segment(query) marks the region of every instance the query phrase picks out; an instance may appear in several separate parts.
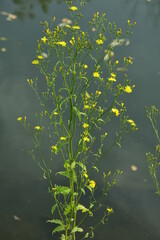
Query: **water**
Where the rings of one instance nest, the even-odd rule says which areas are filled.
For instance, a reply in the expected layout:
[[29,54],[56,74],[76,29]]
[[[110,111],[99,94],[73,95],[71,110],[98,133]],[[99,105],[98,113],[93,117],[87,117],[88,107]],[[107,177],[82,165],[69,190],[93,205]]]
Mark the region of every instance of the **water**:
[[[57,22],[61,22],[62,17],[68,17],[64,12],[64,1],[19,1],[1,0],[0,7],[0,11],[4,11],[15,13],[19,16],[16,20],[10,22],[6,20],[6,16],[0,15],[0,37],[7,37],[8,41],[0,41],[0,48],[6,48],[6,52],[0,52],[0,240],[20,240],[34,240],[39,239],[48,240],[53,238],[50,235],[51,228],[45,222],[50,216],[50,212],[51,200],[47,192],[47,188],[40,171],[27,153],[27,149],[30,143],[25,131],[19,127],[16,121],[17,117],[23,115],[31,115],[34,111],[38,111],[39,106],[34,95],[26,82],[26,78],[37,76],[38,72],[31,63],[35,55],[36,40],[42,37],[40,21],[49,20],[56,15]],[[160,237],[160,230],[159,226],[160,218],[160,200],[155,193],[155,189],[149,174],[145,160],[145,152],[152,150],[155,142],[152,130],[146,118],[144,107],[146,105],[154,104],[159,108],[160,70],[160,49],[159,45],[160,41],[160,1],[152,0],[148,2],[144,0],[108,0],[104,1],[100,0],[96,1],[90,0],[86,8],[87,19],[84,20],[84,28],[86,20],[92,17],[94,11],[106,12],[109,19],[116,22],[120,26],[124,26],[129,18],[130,19],[137,22],[130,45],[124,49],[126,56],[129,55],[134,58],[134,63],[129,69],[129,75],[136,87],[134,93],[129,97],[127,102],[129,113],[138,125],[139,130],[137,134],[133,134],[125,138],[123,142],[123,148],[112,152],[109,157],[112,160],[107,163],[103,163],[101,167],[108,168],[115,166],[124,170],[119,183],[110,193],[107,204],[114,208],[114,215],[110,217],[108,224],[100,228],[97,232],[95,239],[146,240],[158,240]],[[136,172],[131,171],[131,165],[136,165],[138,169]],[[15,216],[19,217],[22,221],[14,220]]]

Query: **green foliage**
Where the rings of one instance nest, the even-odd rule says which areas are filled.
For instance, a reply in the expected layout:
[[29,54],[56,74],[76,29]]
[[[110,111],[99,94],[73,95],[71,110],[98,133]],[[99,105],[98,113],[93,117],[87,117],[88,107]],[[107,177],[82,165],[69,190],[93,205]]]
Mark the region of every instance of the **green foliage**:
[[151,106],[149,107],[145,107],[147,116],[150,121],[156,136],[157,143],[155,147],[155,153],[153,154],[150,152],[146,153],[146,159],[147,161],[150,174],[155,184],[157,192],[157,193],[160,197],[160,190],[159,186],[160,180],[160,170],[159,172],[160,164],[160,139],[159,132],[160,126],[158,126],[158,122],[157,122],[160,116],[160,112],[155,106]]
[[[59,219],[52,219],[47,221],[57,226],[53,229],[53,234],[57,232],[62,232],[60,239],[64,240],[76,240],[76,234],[81,234],[83,239],[94,236],[94,231],[100,224],[104,224],[107,220],[109,215],[113,212],[112,208],[107,207],[97,224],[89,228],[85,234],[84,229],[80,227],[88,217],[94,217],[95,213],[103,206],[103,201],[107,196],[110,189],[117,183],[122,171],[118,170],[111,175],[111,171],[102,172],[98,165],[103,159],[107,161],[106,156],[115,145],[121,146],[121,141],[124,134],[130,131],[136,131],[137,127],[133,120],[128,117],[124,100],[133,90],[135,86],[132,85],[127,75],[117,71],[117,66],[120,65],[121,69],[125,69],[128,64],[132,64],[132,57],[125,57],[121,62],[113,57],[113,51],[118,46],[123,44],[131,31],[135,23],[128,22],[126,31],[123,34],[121,28],[117,28],[116,24],[108,21],[105,14],[100,15],[98,12],[94,14],[93,18],[89,23],[89,28],[88,32],[84,32],[80,27],[82,15],[81,10],[82,6],[85,5],[85,1],[77,1],[76,6],[72,6],[72,1],[68,1],[68,7],[73,23],[56,26],[55,17],[50,25],[46,22],[42,23],[44,36],[37,43],[37,58],[31,63],[38,66],[42,75],[39,79],[28,79],[27,81],[35,93],[41,105],[42,109],[40,113],[35,115],[36,126],[29,123],[28,119],[20,117],[18,119],[28,130],[33,141],[34,147],[31,151],[32,157],[38,164],[42,170],[44,178],[49,180],[49,191],[54,200],[54,204],[51,209],[52,216],[58,214]],[[56,159],[63,159],[61,169],[53,176],[52,172]],[[103,189],[100,189],[101,195],[96,195],[97,186],[96,181],[97,177],[102,179],[103,183]],[[48,149],[49,155],[44,154],[42,147],[47,138],[49,144]],[[56,183],[57,177],[64,178],[64,184],[61,185]],[[86,197],[88,202],[84,206],[82,197]]]

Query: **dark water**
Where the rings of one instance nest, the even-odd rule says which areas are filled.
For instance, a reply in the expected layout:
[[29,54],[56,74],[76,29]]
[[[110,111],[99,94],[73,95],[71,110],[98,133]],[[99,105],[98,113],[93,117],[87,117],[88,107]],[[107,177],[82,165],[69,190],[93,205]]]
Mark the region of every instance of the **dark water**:
[[[62,17],[67,17],[65,10],[65,6],[64,1],[58,1],[50,0],[46,1],[0,0],[0,10],[17,14],[18,18],[11,22],[6,20],[6,16],[0,15],[0,37],[7,37],[8,41],[0,41],[0,48],[6,48],[6,52],[0,51],[0,240],[34,240],[38,239],[45,240],[53,239],[50,234],[50,228],[45,222],[50,216],[50,212],[51,200],[48,195],[46,184],[43,179],[40,171],[27,152],[27,148],[30,143],[25,131],[19,127],[16,120],[18,116],[25,115],[31,115],[39,106],[31,89],[27,86],[26,79],[37,76],[38,72],[31,63],[35,55],[36,40],[42,37],[40,21],[49,20],[56,15],[57,22],[61,22]],[[114,214],[110,219],[107,225],[100,227],[94,239],[107,240],[130,240],[134,239],[141,240],[160,240],[160,200],[155,193],[155,189],[149,175],[145,159],[145,152],[152,150],[155,142],[152,130],[145,116],[144,106],[154,104],[158,107],[160,107],[159,91],[160,87],[160,1],[156,0],[152,0],[148,2],[144,0],[90,0],[85,11],[88,18],[84,20],[90,19],[95,11],[105,12],[110,20],[115,21],[118,25],[123,27],[129,19],[137,22],[131,42],[128,47],[124,48],[126,57],[128,54],[134,58],[134,63],[129,69],[129,75],[136,86],[134,93],[129,97],[127,102],[129,113],[138,125],[139,130],[137,134],[132,134],[124,139],[122,149],[113,151],[109,156],[111,160],[109,163],[103,163],[102,167],[106,169],[115,166],[118,168],[123,169],[124,173],[121,177],[119,183],[110,193],[108,200],[108,204],[114,208]],[[136,165],[138,169],[136,172],[131,171],[131,165]],[[15,214],[21,221],[14,221]],[[55,163],[55,169],[59,166]]]

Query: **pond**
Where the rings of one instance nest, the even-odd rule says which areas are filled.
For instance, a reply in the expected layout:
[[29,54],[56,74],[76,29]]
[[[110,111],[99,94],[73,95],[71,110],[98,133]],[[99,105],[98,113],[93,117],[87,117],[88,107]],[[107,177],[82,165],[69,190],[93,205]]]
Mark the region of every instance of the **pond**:
[[[31,63],[35,56],[36,41],[42,36],[42,28],[39,22],[45,20],[50,21],[55,15],[57,20],[60,24],[62,17],[68,17],[65,11],[65,5],[63,0],[31,0],[27,1],[23,0],[1,0],[0,5],[0,98],[0,239],[11,240],[34,240],[38,239],[45,240],[54,239],[51,235],[51,226],[45,222],[51,217],[50,210],[52,203],[48,192],[47,187],[40,170],[30,156],[27,151],[30,141],[25,131],[17,123],[17,117],[23,115],[31,115],[38,110],[39,106],[35,99],[34,93],[30,89],[27,84],[27,79],[39,75],[38,71]],[[149,122],[146,117],[144,105],[156,105],[159,109],[160,70],[160,0],[105,0],[89,0],[85,10],[86,18],[83,23],[85,29],[85,21],[92,18],[94,12],[105,12],[110,21],[114,21],[120,26],[125,26],[128,19],[137,23],[134,29],[134,33],[130,40],[130,45],[124,48],[125,54],[133,57],[134,64],[129,67],[128,73],[136,87],[134,93],[127,99],[127,105],[129,113],[135,121],[139,129],[137,132],[126,137],[123,141],[122,148],[111,152],[109,158],[111,159],[109,167],[115,167],[121,169],[125,172],[120,178],[118,185],[111,190],[108,199],[108,203],[114,208],[114,213],[110,218],[107,224],[102,226],[98,229],[94,238],[102,240],[108,239],[131,240],[135,239],[140,240],[156,240],[160,239],[160,199],[155,193],[155,188],[149,173],[145,157],[145,153],[153,150],[155,139],[152,129]],[[103,163],[101,167],[104,168],[108,167]],[[54,169],[58,168],[57,162]],[[133,166],[137,168],[133,172]]]

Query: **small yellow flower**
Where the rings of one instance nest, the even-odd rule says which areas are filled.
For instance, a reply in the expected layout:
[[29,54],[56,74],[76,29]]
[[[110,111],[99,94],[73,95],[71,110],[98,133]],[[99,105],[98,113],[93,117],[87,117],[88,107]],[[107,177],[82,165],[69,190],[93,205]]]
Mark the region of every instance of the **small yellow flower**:
[[80,28],[80,26],[73,26],[72,29],[77,30],[81,29]]
[[56,116],[58,115],[58,112],[54,111],[56,112],[52,113]]
[[18,117],[17,120],[17,121],[21,122],[22,121],[22,117]]
[[132,92],[132,88],[128,85],[127,85],[124,90],[126,93],[131,93]]
[[66,141],[66,137],[63,136],[61,137],[60,138],[61,141]]
[[84,105],[84,109],[89,109],[90,111],[91,108],[92,107],[88,105]]
[[108,134],[106,131],[104,135],[105,135],[105,138]]
[[55,145],[51,146],[51,149],[57,151],[57,147],[58,146]]
[[83,124],[83,128],[88,128],[89,126],[89,124],[85,123]]
[[109,214],[113,213],[113,209],[108,207],[107,210],[108,214]]
[[100,39],[97,39],[96,42],[98,45],[102,45],[103,43],[104,42]]
[[127,122],[128,122],[132,125],[130,126],[136,127],[136,126],[135,122],[131,119],[128,119]]
[[86,142],[90,142],[90,140],[87,136],[82,139]]
[[112,73],[111,73],[111,77],[108,78],[108,80],[112,82],[116,82],[116,74]]
[[63,46],[64,48],[66,46],[66,42],[65,41],[62,41],[58,42],[55,44]]
[[70,42],[73,46],[75,43],[75,38],[73,36],[72,39],[71,38]]
[[34,129],[39,131],[41,129],[40,126],[35,126]]
[[42,42],[45,44],[47,40],[48,39],[44,36],[45,37],[41,38]]
[[71,6],[70,9],[72,11],[77,11],[79,9],[75,6]]
[[117,59],[115,63],[117,66],[119,62]]
[[128,25],[130,24],[130,20],[127,21]]
[[112,108],[112,112],[115,113],[116,116],[120,115],[119,114],[119,110],[115,108]]
[[98,91],[97,89],[96,94],[96,95],[100,96],[101,95],[101,91]]
[[41,55],[38,55],[37,58],[41,60],[45,58]]
[[112,82],[116,82],[116,79],[112,77],[110,77],[109,76],[108,81]]
[[94,189],[96,185],[96,184],[94,180],[90,180],[89,184],[92,189]]
[[94,72],[93,75],[93,77],[98,77],[96,78],[100,77],[100,76],[99,72]]
[[83,173],[83,176],[86,178],[88,178],[88,175],[86,171]]
[[33,60],[32,63],[34,65],[38,65],[39,63],[39,61],[37,60]]
[[84,67],[86,70],[88,67],[88,65],[85,64]]
[[132,85],[132,89],[135,88],[135,85]]

